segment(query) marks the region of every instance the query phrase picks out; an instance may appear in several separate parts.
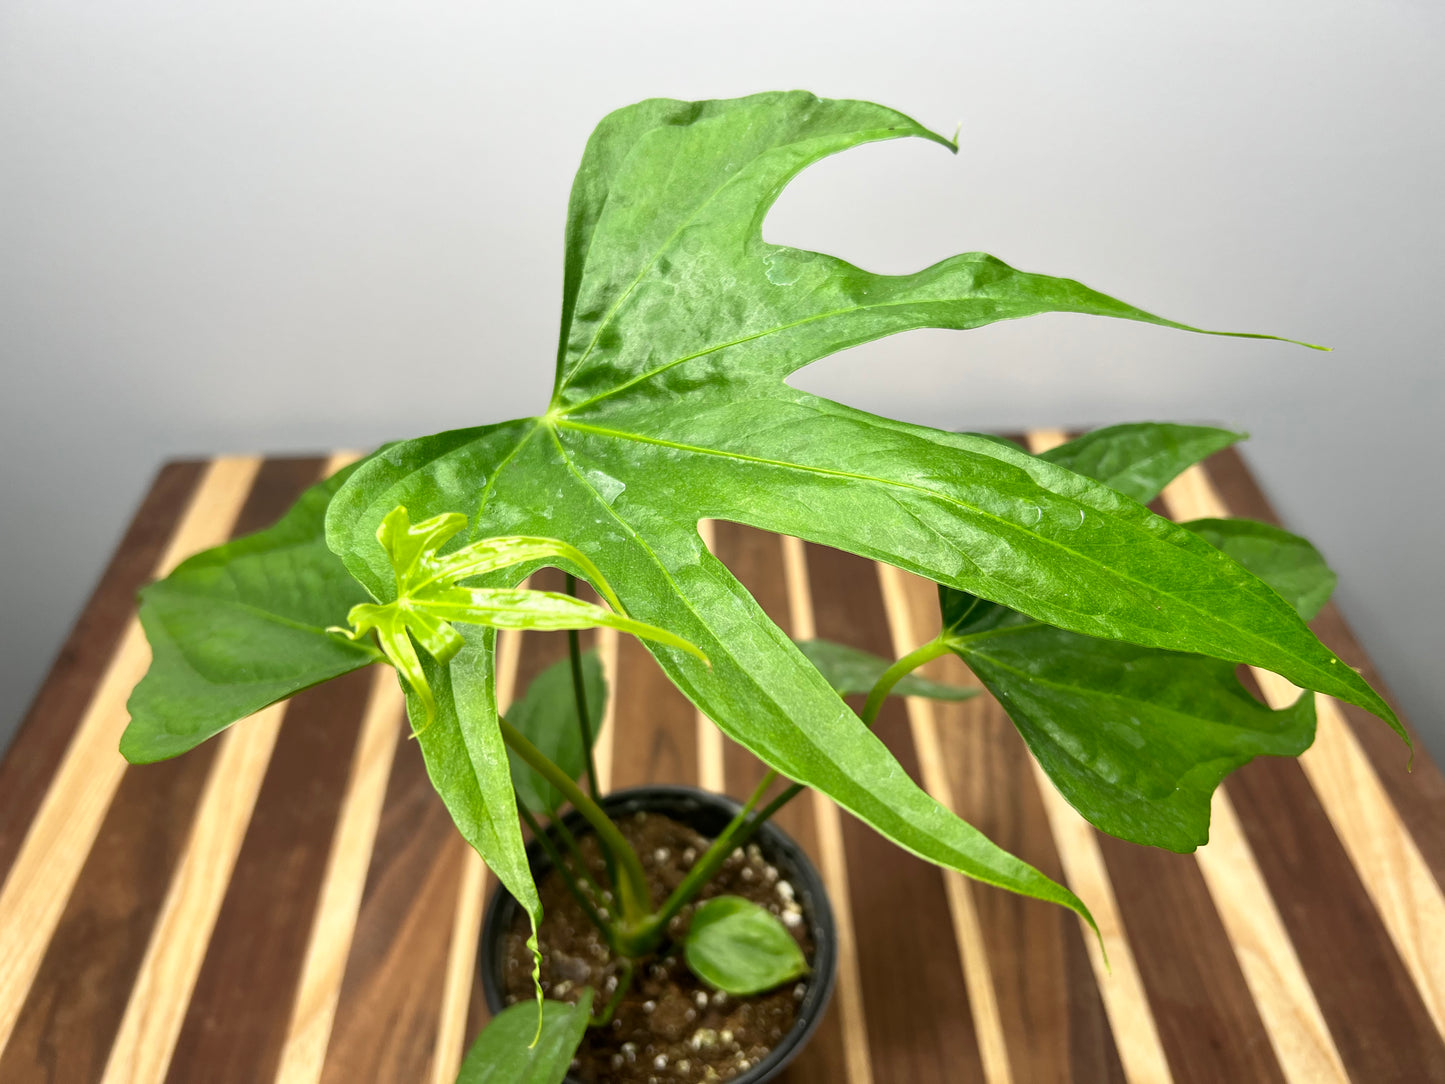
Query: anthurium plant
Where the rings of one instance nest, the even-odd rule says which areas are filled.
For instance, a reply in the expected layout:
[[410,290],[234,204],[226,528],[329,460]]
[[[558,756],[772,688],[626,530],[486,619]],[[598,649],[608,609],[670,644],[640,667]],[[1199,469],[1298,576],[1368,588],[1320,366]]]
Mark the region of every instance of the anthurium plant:
[[[1334,579],[1309,543],[1267,525],[1229,519],[1174,525],[1145,507],[1172,476],[1240,436],[1207,427],[1143,424],[1102,429],[1038,457],[996,437],[943,431],[875,416],[792,388],[788,375],[838,350],[913,328],[965,329],[1046,312],[1086,313],[1194,331],[1066,279],[1019,271],[984,253],[959,254],[910,275],[875,275],[833,256],[765,242],[762,221],[785,185],[812,162],[863,143],[911,136],[957,151],[952,141],[881,105],[776,92],[721,102],[646,101],[606,116],[589,141],[569,201],[560,335],[552,396],[539,415],[393,443],[310,491],[274,528],[196,556],[144,592],[141,617],[155,656],[134,696],[122,752],[136,763],[177,755],[272,702],[363,665],[394,664],[429,774],[461,832],[536,923],[541,906],[524,850],[523,819],[536,831],[620,958],[634,962],[660,950],[674,917],[729,853],[800,787],[813,786],[902,848],[988,884],[1089,914],[1079,899],[936,802],[911,780],[869,728],[886,694],[968,696],[911,673],[942,653],[956,653],[1004,706],[1054,785],[1099,829],[1139,842],[1188,852],[1207,839],[1210,794],[1227,772],[1259,754],[1298,755],[1313,739],[1313,698],[1271,711],[1239,685],[1234,667],[1248,663],[1367,709],[1405,735],[1386,703],[1304,624],[1328,595]],[[494,692],[495,630],[612,627],[639,637],[674,684],[709,718],[791,784],[769,803],[760,789],[668,900],[650,898],[631,849],[599,807],[589,757],[603,695],[597,662],[576,649],[501,716]],[[940,584],[940,634],[895,662],[837,645],[791,642],[700,540],[700,519],[728,519],[886,562]],[[793,980],[807,966],[767,912],[723,897],[695,910],[684,950],[709,985],[742,991]],[[558,1080],[587,1023],[607,1016],[600,995],[541,1012],[521,1003],[498,1017],[462,1070],[467,1079]],[[603,884],[566,853],[573,844],[542,827],[567,804],[584,816],[608,860]],[[602,603],[517,586],[543,564],[588,581]],[[839,693],[869,693],[857,715]]]

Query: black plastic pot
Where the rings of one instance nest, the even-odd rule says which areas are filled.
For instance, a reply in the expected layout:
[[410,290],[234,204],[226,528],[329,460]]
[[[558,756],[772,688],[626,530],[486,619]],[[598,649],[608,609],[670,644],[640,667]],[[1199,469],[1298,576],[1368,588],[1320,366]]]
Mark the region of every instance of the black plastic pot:
[[[793,886],[814,942],[812,968],[794,1026],[771,1052],[751,1068],[732,1079],[731,1084],[762,1084],[775,1079],[808,1041],[820,1021],[832,992],[837,967],[836,926],[821,878],[799,845],[769,821],[750,840]],[[688,786],[656,785],[619,791],[602,798],[601,805],[615,820],[640,811],[664,814],[711,839],[719,835],[740,809],[738,801]],[[504,1008],[506,936],[523,913],[511,894],[499,886],[486,908],[480,945],[480,971],[486,1003],[494,1014]],[[551,870],[551,862],[535,840],[527,848],[533,876],[538,879]],[[584,819],[574,811],[564,819],[569,829],[579,836],[591,830]],[[567,1084],[577,1084],[569,1074]]]

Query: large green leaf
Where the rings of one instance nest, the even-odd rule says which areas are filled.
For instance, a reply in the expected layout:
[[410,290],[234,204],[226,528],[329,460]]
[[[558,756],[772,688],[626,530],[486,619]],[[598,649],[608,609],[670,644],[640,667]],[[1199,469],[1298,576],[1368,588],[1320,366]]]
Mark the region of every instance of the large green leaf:
[[1000,849],[920,790],[700,541],[696,525],[704,516],[738,521],[877,558],[1085,634],[1254,663],[1394,718],[1363,680],[1326,650],[1275,592],[1198,537],[1098,483],[986,437],[947,433],[877,417],[792,389],[784,378],[822,356],[887,334],[920,327],[967,328],[1043,312],[1090,313],[1181,327],[1068,280],[1020,272],[983,253],[958,255],[912,275],[876,276],[830,256],[763,242],[762,219],[784,185],[808,163],[861,143],[905,136],[948,142],[892,110],[865,103],[822,101],[805,94],[769,94],[725,102],[649,101],[609,116],[589,141],[569,213],[562,331],[553,397],[545,415],[413,440],[367,466],[333,499],[327,522],[329,544],[382,603],[395,591],[375,528],[398,503],[420,516],[457,512],[472,516],[475,535],[540,535],[565,539],[594,560],[632,615],[696,643],[712,663],[710,668],[673,647],[648,645],[674,683],[726,732],[785,775],[820,789],[902,847],[993,884],[1083,909],[1074,896]]
[[1304,538],[1269,524],[1242,518],[1229,519],[1199,519],[1182,524],[1230,556],[1273,588],[1294,607],[1303,619],[1311,620],[1327,602],[1335,587],[1337,578],[1317,549]]
[[140,619],[152,649],[152,665],[129,699],[130,722],[121,739],[121,752],[133,763],[153,762],[183,753],[243,717],[310,686],[382,659],[372,647],[329,634],[326,628],[341,623],[352,606],[369,600],[367,594],[325,544],[323,522],[330,497],[355,469],[353,465],[308,490],[275,526],[193,556],[141,593]]
[[995,630],[956,640],[953,648],[998,699],[1059,791],[1096,827],[1124,839],[1184,852],[1207,842],[1212,792],[1227,774],[1258,755],[1298,755],[1314,740],[1314,696],[1303,695],[1291,706],[1274,712],[1252,697],[1236,679],[1234,665],[1219,660],[1086,637],[1014,615]]
[[1118,425],[1097,429],[1042,453],[1040,457],[1096,480],[1144,504],[1153,500],[1169,482],[1189,466],[1244,438],[1244,434],[1216,428],[1145,422]]
[[465,1057],[456,1084],[561,1084],[586,1030],[593,994],[589,987],[576,1004],[550,1000],[543,1002],[540,1031],[536,1011],[530,1005],[518,1004],[506,1008],[487,1024]]
[[[506,712],[506,719],[527,737],[529,741],[572,778],[579,778],[586,766],[586,757],[569,659],[565,658],[545,669],[533,679],[525,693]],[[534,814],[555,814],[566,799],[535,770],[509,750],[511,777],[518,801]],[[582,656],[583,685],[590,724],[587,732],[595,738],[600,729],[607,698],[607,683],[596,651],[587,651]]]
[[[1098,828],[1136,842],[1188,852],[1207,840],[1212,792],[1228,773],[1259,754],[1297,755],[1312,742],[1315,722],[1313,696],[1302,696],[1293,706],[1274,712],[1253,699],[1236,678],[1233,665],[1218,660],[1088,637],[1034,622],[1008,608],[941,586],[944,636],[1001,702],[1043,768],[1066,798]],[[1125,485],[1139,500],[1151,499],[1183,469],[1233,441],[1227,431],[1144,423],[1099,429],[1044,454],[1110,485]],[[1299,598],[1328,592],[1334,581],[1313,547],[1296,535],[1243,520],[1203,520],[1184,525],[1227,551],[1299,608]]]

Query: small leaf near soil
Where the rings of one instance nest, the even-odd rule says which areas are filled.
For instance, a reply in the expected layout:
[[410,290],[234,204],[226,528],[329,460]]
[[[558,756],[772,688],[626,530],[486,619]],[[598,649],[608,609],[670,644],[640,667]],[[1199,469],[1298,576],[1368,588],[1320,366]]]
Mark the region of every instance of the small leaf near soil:
[[808,966],[798,945],[778,918],[756,904],[736,896],[720,896],[704,903],[695,910],[685,941],[685,958],[692,971],[706,983],[729,994],[745,996],[766,991],[808,973]]
[[536,1005],[522,1002],[506,1008],[489,1022],[468,1052],[457,1078],[457,1084],[561,1084],[585,1032],[594,993],[588,988],[575,1005],[553,1000],[543,1001],[539,1033]]

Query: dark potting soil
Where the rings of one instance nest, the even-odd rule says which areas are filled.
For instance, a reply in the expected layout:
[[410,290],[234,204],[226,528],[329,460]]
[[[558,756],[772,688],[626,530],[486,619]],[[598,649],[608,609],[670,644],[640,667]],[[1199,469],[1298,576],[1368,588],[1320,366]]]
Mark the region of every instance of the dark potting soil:
[[[668,926],[673,942],[664,945],[658,955],[639,961],[632,984],[607,1027],[589,1028],[570,1074],[586,1084],[687,1084],[731,1080],[764,1058],[792,1027],[808,980],[741,999],[712,990],[691,974],[682,956],[681,942],[694,909],[690,904]],[[541,979],[547,998],[575,1002],[588,985],[596,991],[593,1010],[599,1013],[616,989],[622,968],[555,872],[549,872],[538,885],[545,914],[539,933],[542,952]],[[792,887],[752,844],[734,853],[698,897],[698,903],[722,894],[741,896],[779,915],[811,963],[814,945]],[[638,813],[619,821],[618,827],[640,855],[654,901],[665,900],[711,841],[662,814]],[[533,997],[532,956],[525,943],[528,928],[523,916],[509,934],[506,947],[506,996],[508,1004]],[[595,879],[603,883],[603,861],[593,836],[578,841]]]

